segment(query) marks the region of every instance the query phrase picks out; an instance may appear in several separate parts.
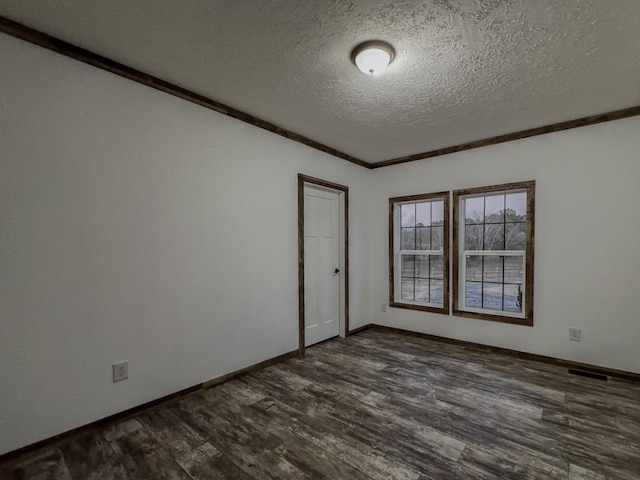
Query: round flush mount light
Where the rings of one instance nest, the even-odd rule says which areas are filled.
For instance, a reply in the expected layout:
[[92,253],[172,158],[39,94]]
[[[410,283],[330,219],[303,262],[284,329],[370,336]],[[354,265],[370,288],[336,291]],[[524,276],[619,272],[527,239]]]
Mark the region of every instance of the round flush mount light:
[[389,43],[376,40],[374,41],[368,41],[360,44],[353,49],[351,54],[351,58],[353,62],[361,72],[373,76],[377,76],[392,62],[395,57],[395,50]]

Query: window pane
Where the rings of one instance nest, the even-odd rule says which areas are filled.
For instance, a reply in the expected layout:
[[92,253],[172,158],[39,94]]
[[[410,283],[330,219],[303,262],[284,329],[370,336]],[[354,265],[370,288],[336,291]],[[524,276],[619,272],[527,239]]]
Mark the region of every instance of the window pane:
[[435,279],[443,279],[443,257],[438,255],[431,255],[430,272],[430,278]]
[[482,223],[484,220],[484,197],[479,197],[477,198],[469,198],[465,200],[465,223],[469,224],[478,223]]
[[482,256],[468,255],[466,259],[466,266],[465,305],[469,307],[481,308],[499,311],[503,311],[503,286],[504,288],[504,311],[520,312],[518,296],[518,288],[524,288],[517,283],[524,283],[524,256],[511,257],[507,256]]
[[432,204],[432,210],[431,225],[443,225],[444,221],[444,201],[433,201]]
[[505,257],[504,270],[504,281],[507,283],[515,283],[524,284],[524,257],[517,256],[519,257]]
[[483,233],[484,225],[465,225],[465,250],[483,250]]
[[514,224],[506,224],[506,229],[505,233],[506,243],[505,249],[510,250],[525,250],[526,246],[526,223],[516,223]]
[[430,226],[431,222],[431,217],[430,212],[431,208],[430,205],[432,204],[428,203],[420,203],[416,204],[416,226]]
[[[393,239],[390,261],[395,262],[394,281],[395,290],[394,295],[397,302],[418,305],[444,307],[443,301],[444,277],[445,270],[444,249],[448,245],[450,232],[444,232],[444,224],[448,221],[450,213],[445,208],[449,194],[426,194],[409,197],[390,198],[392,206],[392,221],[390,225]],[[482,239],[484,232],[483,228],[479,233]]]
[[470,307],[478,308],[482,308],[482,282],[469,282],[468,280],[465,284],[465,306]]
[[415,204],[407,204],[405,205],[401,205],[401,227],[415,227]]
[[485,227],[484,246],[484,250],[504,250],[504,224],[486,224]]
[[402,267],[401,269],[402,273],[402,277],[414,277],[415,275],[414,261],[415,255],[402,255]]
[[506,197],[506,210],[507,208],[506,217],[506,221],[524,221],[526,218],[526,192],[519,192],[521,193],[507,194]]
[[415,228],[401,228],[401,250],[415,250]]
[[487,309],[496,310],[502,310],[502,291],[503,285],[500,283],[483,283],[483,308]]
[[487,196],[485,199],[485,223],[502,223],[504,220],[504,209],[505,195],[495,195],[491,196]]
[[483,277],[484,282],[503,282],[503,257],[493,256],[485,256],[484,260]]
[[504,285],[504,310],[512,312],[521,312],[522,298],[523,294],[522,291],[522,287],[519,285]]
[[466,256],[466,281],[482,281],[482,256]]
[[431,228],[431,250],[443,250],[443,232],[444,226],[435,226]]
[[416,244],[415,248],[421,250],[431,250],[430,237],[430,233],[431,227],[417,227],[416,230]]
[[[463,286],[458,281],[453,287],[454,295],[459,298],[458,308],[479,312],[478,317],[501,321],[495,314],[502,311],[501,316],[523,318],[522,297],[531,296],[530,285],[526,284],[526,269],[530,268],[525,251],[528,245],[529,226],[527,218],[527,208],[533,209],[533,197],[529,197],[533,189],[533,182],[524,182],[512,188],[504,185],[467,190],[475,193],[466,194],[461,191],[454,192],[454,198],[462,199],[453,206],[458,207],[463,218],[461,228],[454,250],[462,254],[461,265],[456,262]],[[526,317],[526,324],[530,324],[531,319]],[[487,315],[483,316],[481,311],[485,311]],[[432,231],[434,226],[432,213]],[[432,234],[432,250],[434,243]]]
[[429,278],[429,255],[417,255],[415,265],[415,276],[422,278]]
[[430,282],[430,303],[435,304],[442,306],[443,304],[443,280],[435,280],[431,279]]
[[429,280],[419,279],[415,279],[415,301],[429,302]]
[[401,300],[414,300],[414,287],[413,282],[415,281],[411,278],[402,278],[401,283]]

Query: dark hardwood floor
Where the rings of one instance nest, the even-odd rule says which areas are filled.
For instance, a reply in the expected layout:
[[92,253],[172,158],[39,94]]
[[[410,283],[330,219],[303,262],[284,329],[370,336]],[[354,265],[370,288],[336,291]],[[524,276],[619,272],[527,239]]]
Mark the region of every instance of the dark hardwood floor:
[[640,384],[611,378],[608,382],[568,374],[566,368],[380,330],[373,328],[344,340],[333,340],[308,349],[305,359],[292,359],[225,384],[189,395],[176,403],[155,408],[110,427],[0,466],[1,479],[332,479],[377,480],[400,479],[563,479],[567,480],[640,479]]

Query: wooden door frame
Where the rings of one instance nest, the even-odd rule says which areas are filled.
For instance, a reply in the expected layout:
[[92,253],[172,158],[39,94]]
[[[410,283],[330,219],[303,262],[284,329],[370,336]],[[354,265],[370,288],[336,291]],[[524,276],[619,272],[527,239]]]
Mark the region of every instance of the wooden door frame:
[[344,270],[343,274],[344,282],[344,335],[349,337],[349,227],[349,187],[302,174],[298,174],[298,286],[299,308],[299,355],[304,357],[305,349],[305,272],[304,265],[305,261],[304,242],[304,188],[305,184],[315,185],[333,190],[344,195]]

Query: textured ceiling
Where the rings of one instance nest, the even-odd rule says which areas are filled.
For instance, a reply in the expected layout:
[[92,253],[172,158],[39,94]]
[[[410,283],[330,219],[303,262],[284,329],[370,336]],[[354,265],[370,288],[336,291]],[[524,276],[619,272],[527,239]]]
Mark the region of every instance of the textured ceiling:
[[[245,0],[235,1],[185,0],[0,0],[0,14],[16,21],[204,95],[371,163],[640,104],[640,0],[446,0],[412,1],[366,0],[355,1]],[[372,39],[392,42],[398,55],[385,74],[374,78],[363,75],[349,62],[350,51],[358,42]]]

